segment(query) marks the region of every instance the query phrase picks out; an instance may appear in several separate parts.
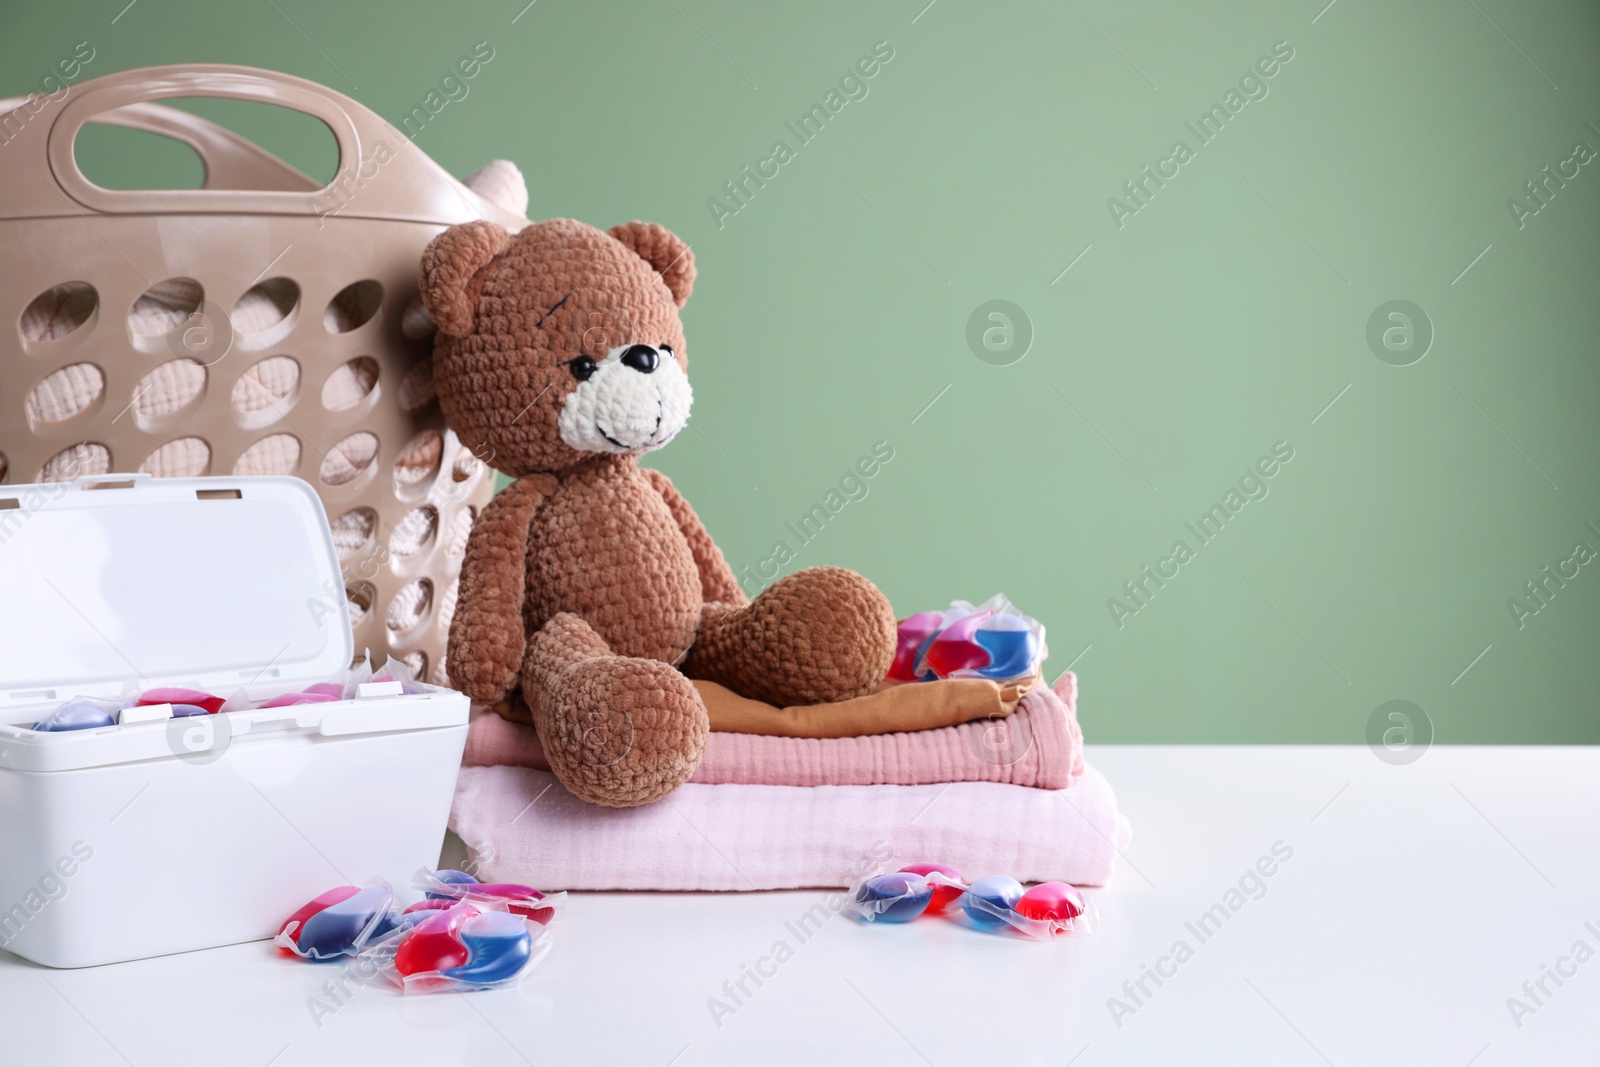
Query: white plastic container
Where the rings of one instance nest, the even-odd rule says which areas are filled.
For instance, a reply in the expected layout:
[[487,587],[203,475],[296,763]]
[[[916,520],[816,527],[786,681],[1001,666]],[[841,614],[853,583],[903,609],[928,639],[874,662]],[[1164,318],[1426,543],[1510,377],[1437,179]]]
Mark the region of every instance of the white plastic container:
[[295,478],[156,479],[111,474],[67,483],[0,487],[0,947],[44,965],[76,968],[272,937],[295,908],[331,887],[383,878],[398,886],[438,859],[466,735],[469,709],[465,695],[428,685],[407,696],[380,684],[349,700],[49,733],[29,728],[49,710],[76,696],[117,698],[131,679],[141,687],[184,686],[258,701],[331,679],[350,666],[353,652],[344,585],[322,504],[310,486]]

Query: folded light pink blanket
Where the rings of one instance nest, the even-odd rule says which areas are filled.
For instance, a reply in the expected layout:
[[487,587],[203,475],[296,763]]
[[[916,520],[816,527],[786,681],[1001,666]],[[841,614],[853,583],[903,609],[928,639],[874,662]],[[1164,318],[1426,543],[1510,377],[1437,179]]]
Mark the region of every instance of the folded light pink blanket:
[[[747,784],[800,786],[841,785],[910,785],[982,781],[1054,789],[1066,788],[1082,769],[1082,735],[1075,716],[1076,677],[1068,671],[1050,689],[1040,686],[1024,697],[1011,717],[914,732],[830,739],[774,737],[712,731],[705,754],[690,782],[700,784]],[[535,730],[491,713],[479,715],[470,726],[464,763],[479,766],[511,765],[549,770]]]
[[546,890],[753,890],[848,886],[862,876],[916,862],[946,863],[974,878],[1001,872],[1025,881],[1063,880],[1078,885],[1104,885],[1131,833],[1107,781],[1088,765],[1066,790],[1047,790],[984,782],[913,786],[851,786],[685,785],[659,802],[629,809],[602,808],[575,799],[547,771],[503,766],[463,768],[449,825],[464,841],[481,879],[532,884]]

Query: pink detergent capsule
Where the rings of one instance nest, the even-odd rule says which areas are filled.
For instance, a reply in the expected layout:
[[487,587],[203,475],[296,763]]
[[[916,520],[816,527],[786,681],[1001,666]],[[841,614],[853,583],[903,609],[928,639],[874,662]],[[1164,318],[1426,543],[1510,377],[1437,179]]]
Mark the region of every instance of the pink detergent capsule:
[[1027,919],[1064,923],[1081,916],[1085,910],[1084,898],[1078,889],[1064,882],[1052,881],[1039,884],[1026,891],[1014,906],[1017,913]]
[[510,914],[528,919],[542,925],[548,925],[554,915],[554,907],[538,906],[538,902],[544,900],[544,894],[530,886],[510,883],[471,883],[459,885],[459,892],[455,898],[463,900],[502,903]]
[[461,936],[462,929],[468,921],[481,913],[471,905],[458,903],[420,922],[400,943],[396,952],[394,964],[401,976],[438,971],[465,965],[471,955]]
[[[930,883],[932,896],[926,911],[930,913],[942,912],[961,895],[962,889],[958,886]],[[953,868],[938,864],[927,863],[910,865],[900,868],[901,872],[925,876],[936,873],[959,883],[964,883],[965,879]]]
[[340,695],[307,691],[285,694],[272,698],[260,705],[260,709],[266,709],[337,701],[341,699]]
[[225,702],[225,698],[200,691],[181,687],[163,687],[145,691],[136,699],[135,706],[150,706],[164,704],[201,706],[208,714],[217,714]]
[[528,886],[512,884],[488,884],[474,887],[476,892],[489,891],[483,895],[504,901],[510,914],[528,919],[541,925],[548,925],[554,916],[554,907],[539,907],[537,902],[544,900],[544,894]]
[[988,666],[991,658],[989,652],[978,643],[975,636],[980,624],[991,616],[992,612],[983,611],[971,614],[955,621],[936,636],[923,655],[922,672],[931,671],[940,678],[949,678],[954,671],[966,669],[977,669]]
[[897,628],[897,648],[887,676],[892,680],[908,682],[917,680],[915,670],[917,649],[938,630],[943,620],[941,613],[925,611],[916,614],[900,622]]
[[336,699],[342,699],[344,690],[343,684],[338,682],[322,682],[307,686],[302,692],[307,695],[323,695],[332,697]]
[[401,914],[412,914],[423,911],[446,910],[456,905],[457,901],[445,898],[427,898],[405,908]]

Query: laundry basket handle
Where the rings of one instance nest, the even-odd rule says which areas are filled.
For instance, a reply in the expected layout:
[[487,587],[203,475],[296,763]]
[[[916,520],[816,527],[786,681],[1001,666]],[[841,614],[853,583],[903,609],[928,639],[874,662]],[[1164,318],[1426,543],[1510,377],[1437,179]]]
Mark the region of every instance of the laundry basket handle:
[[[135,103],[103,112],[88,120],[92,124],[114,125],[156,134],[188,145],[201,160],[205,173],[204,188],[223,189],[267,189],[306,192],[319,191],[321,183],[309,177],[264,149],[226,128],[185,110],[153,103]],[[0,98],[0,116],[8,115],[30,104],[26,97]]]
[[[236,65],[204,64],[148,67],[106,75],[78,85],[51,125],[45,147],[51,176],[62,193],[85,208],[105,214],[196,214],[341,215],[449,223],[485,215],[484,203],[466,190],[387,122],[362,105],[320,84],[282,73]],[[112,190],[94,184],[80,171],[73,148],[80,128],[90,121],[113,122],[129,114],[142,121],[150,119],[150,111],[138,106],[173,97],[231,98],[277,105],[313,116],[330,128],[338,148],[338,168],[329,184],[320,188],[296,192],[268,179],[262,188],[209,187],[196,190]]]
[[[225,127],[185,110],[154,103],[142,102],[127,105],[97,114],[88,122],[139,130],[169,138],[189,146],[201,160],[205,174],[202,189],[272,190],[308,193],[320,190],[323,183],[310,177],[261,147]],[[7,110],[5,101],[0,101],[0,111]]]

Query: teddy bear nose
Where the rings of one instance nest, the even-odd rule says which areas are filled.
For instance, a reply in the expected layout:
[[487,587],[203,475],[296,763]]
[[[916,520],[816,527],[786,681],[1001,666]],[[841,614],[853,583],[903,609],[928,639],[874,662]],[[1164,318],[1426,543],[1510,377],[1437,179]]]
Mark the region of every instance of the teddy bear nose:
[[623,364],[645,374],[653,373],[659,365],[660,358],[656,350],[650,346],[642,344],[637,344],[630,347],[621,358]]

